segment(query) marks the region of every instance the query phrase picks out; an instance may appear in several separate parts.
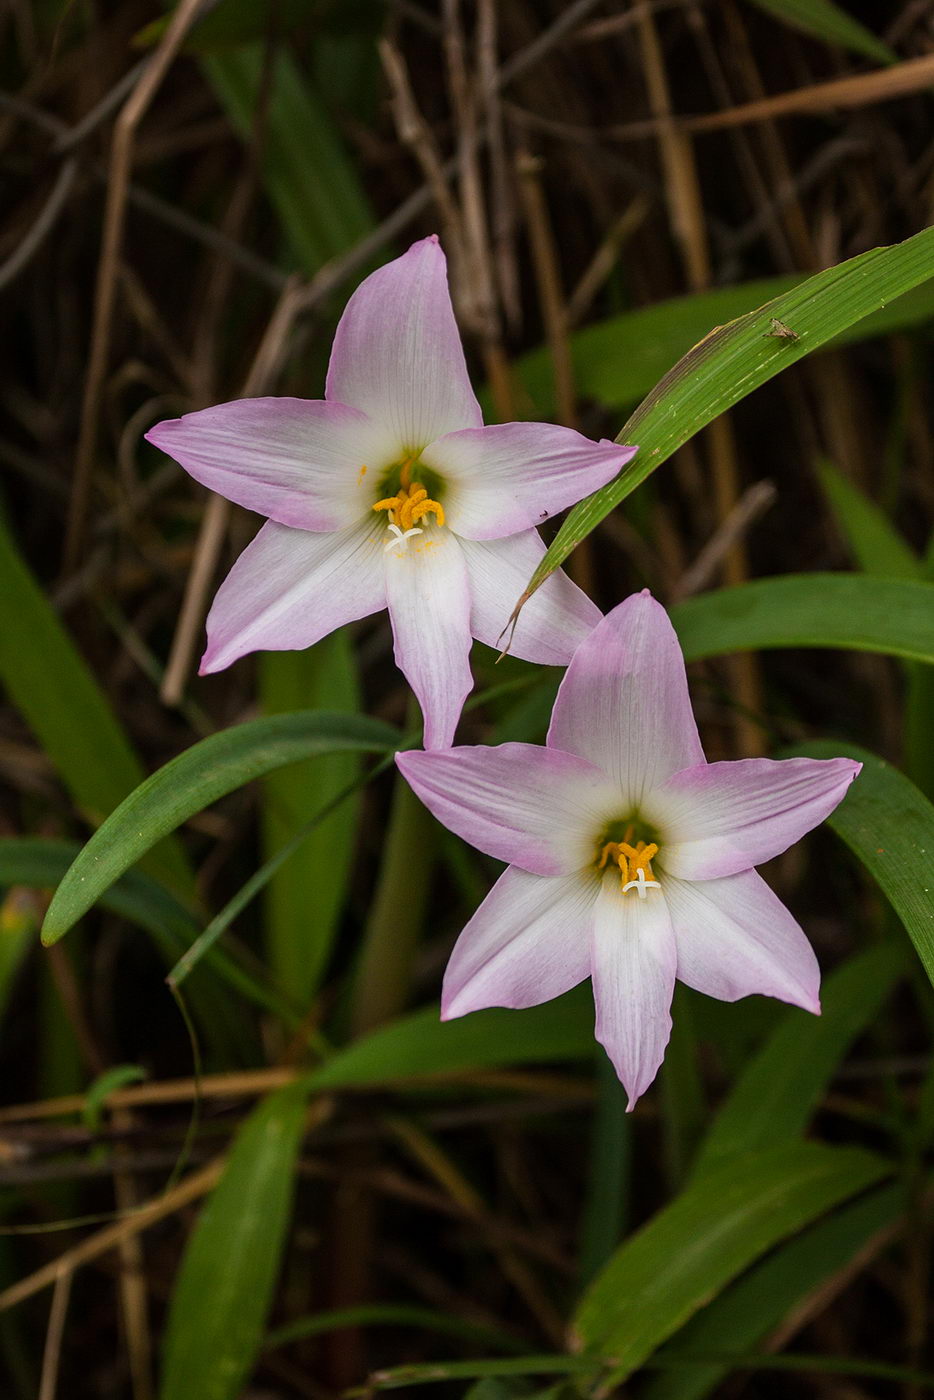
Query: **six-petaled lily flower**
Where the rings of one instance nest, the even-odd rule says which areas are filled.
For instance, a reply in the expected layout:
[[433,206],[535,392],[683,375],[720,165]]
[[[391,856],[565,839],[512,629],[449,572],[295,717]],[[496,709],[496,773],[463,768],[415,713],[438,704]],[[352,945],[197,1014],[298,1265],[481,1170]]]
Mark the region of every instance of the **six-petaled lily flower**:
[[[158,424],[146,435],[201,483],[269,519],[229,573],[211,608],[202,673],[218,671],[251,650],[305,648],[341,625],[389,607],[397,662],[421,702],[428,748],[449,745],[471,682],[469,659],[471,637],[495,646],[512,607],[545,550],[535,526],[610,480],[637,450],[607,441],[593,442],[565,427],[534,423],[483,426],[481,410],[472,391],[447,286],[445,257],[434,236],[370,275],[350,298],[335,334],[324,401],[264,397],[223,404]],[[563,574],[555,574],[538,590],[521,615],[510,649],[517,657],[563,666],[602,614]]]
[[486,1006],[527,1007],[554,998],[591,975],[596,1005],[596,1031],[634,1103],[656,1076],[669,1036],[674,979],[728,1002],[757,991],[819,1013],[819,968],[805,933],[753,867],[785,850],[837,806],[861,765],[844,758],[706,762],[693,716],[681,650],[665,611],[646,592],[625,601],[604,618],[576,652],[559,690],[545,747],[519,743],[397,755],[398,766],[424,803],[448,828],[509,866],[459,937],[443,980],[442,1016],[449,1019]]

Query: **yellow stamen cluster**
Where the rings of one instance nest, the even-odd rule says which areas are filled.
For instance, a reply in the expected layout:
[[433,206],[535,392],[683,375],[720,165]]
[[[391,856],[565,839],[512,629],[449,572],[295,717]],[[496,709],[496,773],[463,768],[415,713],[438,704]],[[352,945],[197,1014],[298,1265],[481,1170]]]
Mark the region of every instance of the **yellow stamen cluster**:
[[405,530],[411,529],[426,515],[431,513],[435,515],[438,525],[444,525],[444,512],[441,504],[430,498],[426,489],[416,483],[409,489],[402,487],[395,496],[382,499],[374,504],[373,509],[377,511],[388,511],[390,522]]
[[423,517],[429,514],[434,514],[438,525],[443,526],[445,522],[444,511],[440,503],[430,498],[426,489],[419,483],[410,483],[412,460],[408,458],[403,465],[400,477],[400,488],[396,495],[379,500],[373,506],[374,511],[387,511],[390,522],[404,531],[414,528]]
[[650,861],[657,853],[659,848],[656,843],[647,843],[641,840],[634,846],[625,840],[621,842],[609,841],[602,847],[597,869],[603,870],[610,861],[618,866],[621,874],[621,884],[624,888],[631,883],[639,883],[638,871],[642,870],[645,881],[655,881]]

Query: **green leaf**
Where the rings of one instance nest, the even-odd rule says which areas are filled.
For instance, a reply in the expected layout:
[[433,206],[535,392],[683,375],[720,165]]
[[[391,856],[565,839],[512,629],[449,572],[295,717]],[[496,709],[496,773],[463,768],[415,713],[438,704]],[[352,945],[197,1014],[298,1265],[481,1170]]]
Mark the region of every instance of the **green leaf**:
[[[265,907],[265,923],[270,962],[276,981],[289,991],[298,1006],[306,1007],[319,986],[333,943],[355,857],[355,831],[360,808],[359,796],[350,796],[312,830],[299,848],[276,872],[268,886]],[[351,713],[360,711],[359,687],[352,644],[344,628],[305,651],[271,653],[263,656],[260,669],[264,713],[273,714],[320,706]],[[360,773],[360,756],[351,752],[336,752],[276,770],[264,780],[263,827],[265,855],[274,855],[299,830],[353,783]]]
[[110,1068],[98,1076],[87,1090],[85,1101],[82,1111],[83,1122],[91,1134],[96,1134],[100,1130],[105,1102],[108,1096],[120,1088],[130,1084],[142,1082],[146,1077],[146,1072],[141,1066],[130,1064],[121,1064]]
[[588,984],[540,1006],[518,1011],[495,1009],[480,1011],[443,1023],[435,1005],[406,1016],[350,1044],[309,1076],[306,1082],[312,1090],[377,1086],[398,1080],[441,1074],[451,1074],[505,1064],[590,1057],[593,1052],[593,1007]]
[[844,47],[885,64],[898,62],[898,55],[873,33],[831,0],[748,0],[755,6],[785,23],[813,36]]
[[[660,1364],[693,1354],[752,1351],[815,1291],[853,1262],[876,1235],[894,1226],[905,1211],[905,1192],[901,1183],[881,1188],[834,1212],[770,1254],[692,1318],[654,1359]],[[643,1393],[644,1400],[701,1400],[732,1371],[730,1364],[714,1363],[668,1371],[652,1379]]]
[[172,1294],[165,1337],[164,1368],[159,1400],[235,1400],[262,1349],[264,1328],[273,1297],[291,1213],[296,1160],[303,1133],[307,1097],[299,1085],[291,1085],[265,1099],[240,1128],[222,1176],[202,1210],[189,1241]]
[[233,790],[284,765],[324,753],[347,751],[385,753],[398,745],[399,732],[385,723],[363,717],[318,711],[305,711],[253,720],[202,740],[161,768],[125,799],[92,837],[62,881],[50,905],[43,928],[43,941],[49,944],[62,937],[93,904],[99,895],[161,838],[197,812]]
[[930,980],[934,983],[934,806],[907,777],[882,759],[859,746],[846,742],[815,740],[794,747],[787,752],[814,757],[848,756],[861,762],[864,767],[844,799],[827,820],[877,882],[901,920],[912,941]]
[[[373,220],[354,165],[349,160],[330,119],[288,51],[279,49],[272,61],[268,78],[264,78],[265,52],[262,43],[204,59],[205,70],[235,127],[249,141],[255,140],[258,128],[263,176],[269,195],[300,266],[309,275],[371,229]],[[262,100],[262,106],[257,129],[257,108]]]
[[442,1361],[407,1365],[376,1371],[368,1377],[368,1387],[375,1391],[404,1388],[410,1385],[428,1384],[457,1379],[492,1378],[535,1375],[572,1375],[593,1370],[593,1361],[582,1357],[546,1354],[511,1358],[486,1359],[466,1361]]
[[[200,924],[194,913],[162,885],[141,871],[129,870],[99,896],[102,906],[147,931],[169,966],[199,933]],[[82,850],[78,843],[26,838],[0,839],[0,886],[23,885],[38,889],[55,889]],[[281,1000],[274,991],[261,984],[220,949],[212,949],[207,961],[212,971],[249,1000],[264,1008],[281,1014]],[[207,986],[195,986],[191,997],[200,1011],[203,1024],[209,1025],[231,1015],[230,1001],[209,995]]]
[[[144,773],[98,684],[19,555],[9,531],[0,516],[0,680],[34,732],[84,817],[94,825],[140,781]],[[153,852],[147,868],[186,894],[193,888],[183,848],[172,842]]]
[[697,1172],[709,1170],[731,1154],[759,1151],[778,1141],[789,1141],[801,1135],[831,1078],[852,1042],[875,1018],[905,967],[903,949],[883,944],[855,956],[828,978],[822,990],[822,1015],[817,1017],[797,1008],[790,1009],[765,1044],[737,1080],[710,1127],[694,1165]]
[[688,661],[743,650],[784,647],[826,647],[876,652],[929,662],[934,661],[934,584],[893,579],[878,579],[855,573],[794,574],[762,579],[690,598],[671,608],[671,618]]
[[910,548],[881,509],[829,462],[823,461],[818,468],[821,483],[856,562],[863,571],[874,576],[914,580],[923,579],[923,564]]
[[[723,325],[803,283],[804,277],[796,275],[763,279],[664,300],[605,319],[575,332],[569,339],[575,384],[581,397],[591,398],[607,409],[620,412],[632,408],[715,325]],[[934,281],[929,281],[853,324],[828,342],[827,349],[911,328],[934,318]],[[513,369],[533,403],[538,417],[550,417],[556,412],[551,352],[545,347],[532,350],[519,359]],[[484,394],[484,404],[488,407],[489,395]]]
[[610,1363],[613,1381],[625,1379],[694,1313],[765,1252],[836,1205],[879,1181],[891,1169],[883,1159],[861,1150],[802,1143],[774,1148],[739,1159],[733,1157],[692,1181],[681,1194],[624,1243],[585,1294],[574,1321],[585,1348]]
[[264,1351],[287,1345],[294,1341],[350,1327],[383,1326],[401,1326],[453,1336],[474,1342],[497,1346],[509,1352],[522,1351],[523,1347],[513,1334],[430,1308],[407,1304],[372,1303],[325,1311],[289,1322],[269,1332],[264,1343]]
[[[875,249],[818,274],[751,313],[715,329],[681,359],[657,385],[625,424],[618,440],[638,444],[640,450],[619,477],[576,506],[565,521],[529,582],[532,592],[593,528],[676,450],[713,419],[783,370],[891,300],[934,276],[934,229],[928,229],[893,247]],[[795,340],[770,336],[771,320],[778,319],[794,334]]]

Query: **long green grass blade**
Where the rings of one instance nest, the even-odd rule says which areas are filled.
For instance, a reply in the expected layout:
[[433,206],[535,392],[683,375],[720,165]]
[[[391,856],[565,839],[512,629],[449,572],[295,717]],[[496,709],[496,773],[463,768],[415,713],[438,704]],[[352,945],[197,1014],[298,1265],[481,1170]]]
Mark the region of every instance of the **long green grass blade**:
[[[143,779],[143,770],[102,691],[24,563],[0,515],[0,680],[29,724],[84,817],[94,826]],[[170,841],[149,855],[148,869],[187,895],[194,887],[182,847]]]
[[923,565],[882,510],[832,464],[825,461],[819,464],[819,476],[826,495],[856,562],[863,571],[874,576],[915,580],[923,578]]
[[692,1315],[765,1252],[835,1206],[880,1181],[891,1169],[883,1159],[861,1150],[798,1143],[727,1161],[696,1179],[623,1245],[585,1294],[574,1323],[585,1349],[608,1362],[613,1380],[622,1381],[634,1371]]
[[264,46],[260,43],[204,58],[205,70],[238,131],[249,141],[259,135],[264,182],[299,265],[310,273],[370,229],[373,220],[353,166],[347,160],[330,118],[302,76],[291,54],[283,48],[274,54],[267,74]]
[[[752,1351],[811,1294],[847,1267],[880,1232],[891,1229],[905,1211],[905,1192],[899,1184],[882,1187],[830,1214],[764,1259],[691,1319],[655,1358],[659,1364],[693,1354]],[[729,1364],[713,1363],[664,1372],[650,1381],[644,1393],[644,1400],[701,1400],[731,1372]]]
[[[573,508],[530,580],[529,591],[534,590],[603,518],[682,445],[709,422],[771,378],[885,304],[934,276],[934,229],[927,229],[898,245],[875,249],[816,275],[754,311],[712,331],[675,365],[638,407],[620,432],[618,440],[638,444],[639,452],[618,478]],[[795,339],[771,335],[773,319],[781,321]]]
[[905,968],[906,957],[900,947],[883,944],[855,956],[828,978],[822,992],[822,1013],[819,1018],[796,1008],[791,1009],[738,1079],[710,1126],[695,1163],[695,1172],[709,1171],[727,1156],[763,1150],[777,1141],[791,1141],[802,1133],[851,1043],[875,1018]]
[[302,1136],[307,1101],[300,1087],[293,1085],[267,1098],[252,1114],[240,1130],[222,1176],[203,1209],[188,1244],[171,1298],[165,1342],[161,1400],[232,1400],[238,1396],[262,1348],[265,1323],[271,1305],[291,1212],[295,1163]]
[[[140,870],[129,870],[100,894],[100,905],[147,932],[169,966],[200,932],[200,922],[194,913],[162,885]],[[79,843],[27,838],[0,839],[0,886],[22,885],[37,889],[55,889],[81,852]],[[212,973],[254,1004],[281,1014],[283,1009],[281,997],[240,966],[223,950],[214,949],[206,962]],[[196,982],[188,993],[205,1026],[232,1017],[230,998],[219,999],[207,987]]]
[[[277,870],[267,889],[265,924],[270,963],[277,981],[288,989],[299,1005],[307,1005],[317,989],[333,944],[354,859],[354,835],[360,807],[358,796],[350,796],[309,833],[299,849]],[[304,652],[273,653],[262,658],[261,687],[264,713],[273,714],[320,706],[349,713],[360,712],[360,694],[353,649],[345,628]],[[342,751],[276,770],[265,779],[263,813],[264,848],[274,854],[300,829],[350,786],[360,773],[360,755]]]
[[428,1076],[460,1073],[506,1064],[592,1057],[593,1051],[593,1008],[589,984],[539,1007],[518,1011],[498,1009],[483,1010],[443,1023],[436,1005],[405,1016],[350,1044],[309,1076],[306,1084],[315,1091],[351,1087],[368,1087]]
[[894,579],[877,579],[855,573],[795,574],[763,579],[689,598],[671,609],[671,617],[688,660],[746,650],[783,647],[824,647],[876,652],[927,662],[934,662],[934,584]]
[[753,5],[783,22],[813,36],[844,47],[885,64],[897,63],[899,57],[879,38],[832,0],[747,0]]
[[[800,285],[805,277],[796,275],[762,279],[664,300],[620,314],[585,327],[568,337],[577,393],[617,413],[633,408],[714,325],[724,325]],[[929,281],[846,328],[828,343],[827,349],[919,326],[934,317],[934,281]],[[537,348],[520,357],[513,368],[539,417],[553,416],[556,410],[551,354],[547,348]]]
[[888,898],[907,931],[930,980],[934,983],[934,806],[910,780],[884,760],[855,744],[815,739],[788,751],[818,758],[846,755],[863,763],[863,769],[836,810],[828,817],[828,823],[852,850]]
[[161,837],[222,796],[278,767],[319,754],[346,751],[383,754],[398,745],[399,733],[389,725],[361,716],[334,714],[323,711],[304,711],[250,721],[202,740],[157,771],[125,799],[89,841],[61,883],[49,907],[43,929],[43,939],[47,944],[57,941],[90,908],[101,893]]

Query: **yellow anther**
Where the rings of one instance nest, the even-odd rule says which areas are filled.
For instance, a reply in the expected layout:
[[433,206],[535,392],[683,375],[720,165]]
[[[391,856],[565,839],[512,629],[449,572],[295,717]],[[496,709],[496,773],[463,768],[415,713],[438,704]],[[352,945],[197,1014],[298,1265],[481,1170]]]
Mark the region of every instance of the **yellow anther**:
[[[651,863],[659,848],[656,843],[647,843],[641,840],[634,846],[627,839],[620,842],[607,842],[601,847],[597,868],[602,871],[611,861],[619,867],[623,891],[639,881],[639,871],[643,872],[643,879],[655,883]],[[625,833],[627,837],[633,834],[630,826]]]
[[434,513],[438,525],[442,527],[445,523],[444,511],[441,504],[429,498],[418,503],[411,509],[410,513],[413,525],[427,514]]
[[385,510],[390,513],[390,518],[393,523],[397,523],[393,512],[400,507],[400,498],[397,496],[389,498],[385,498],[375,503],[372,508],[375,512]]
[[[429,498],[427,490],[418,483],[414,483],[410,486],[403,482],[398,493],[392,497],[382,499],[374,504],[372,508],[376,511],[388,510],[390,522],[399,526],[404,530],[412,529],[425,515],[433,513],[439,526],[444,525],[445,521],[443,509],[439,503]],[[408,463],[402,468],[404,477]]]

